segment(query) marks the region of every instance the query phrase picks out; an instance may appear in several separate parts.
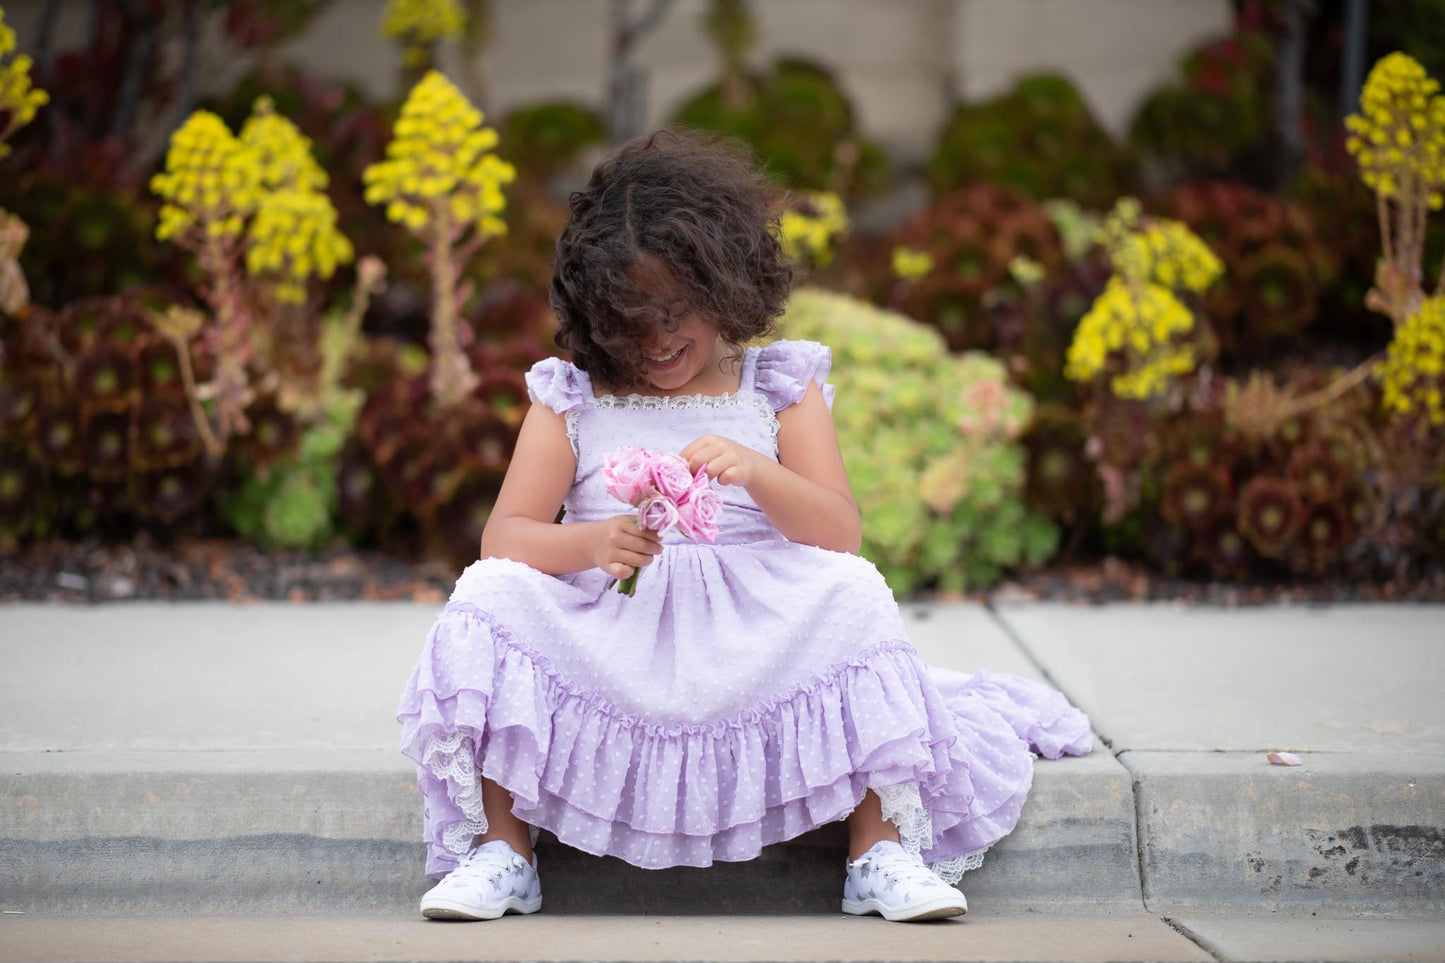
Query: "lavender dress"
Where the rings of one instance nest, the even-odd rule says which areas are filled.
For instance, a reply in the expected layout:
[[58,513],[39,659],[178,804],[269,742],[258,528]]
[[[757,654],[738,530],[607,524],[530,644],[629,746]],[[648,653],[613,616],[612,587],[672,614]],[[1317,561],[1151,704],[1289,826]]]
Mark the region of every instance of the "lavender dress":
[[[596,568],[558,578],[506,559],[483,559],[468,566],[430,632],[399,706],[403,751],[418,764],[430,876],[445,875],[485,827],[478,773],[510,790],[515,815],[576,848],[653,868],[755,858],[763,847],[847,816],[871,786],[901,830],[904,844],[951,882],[981,862],[983,850],[1014,828],[1031,784],[1033,749],[1050,758],[1091,750],[1089,721],[1057,691],[1009,675],[929,669],[909,643],[896,601],[875,566],[861,557],[787,541],[740,486],[719,486],[725,505],[717,544],[693,543],[674,531],[663,536],[663,551],[641,572],[633,598],[606,589],[607,575]],[[678,451],[704,432],[728,437],[776,460],[777,411],[801,399],[810,381],[818,382],[831,409],[830,351],[816,342],[782,341],[747,351],[737,394],[672,398],[594,396],[587,374],[556,357],[537,363],[526,376],[531,398],[564,415],[578,465],[562,524],[600,520],[627,510],[604,490],[603,456],[623,444]]]

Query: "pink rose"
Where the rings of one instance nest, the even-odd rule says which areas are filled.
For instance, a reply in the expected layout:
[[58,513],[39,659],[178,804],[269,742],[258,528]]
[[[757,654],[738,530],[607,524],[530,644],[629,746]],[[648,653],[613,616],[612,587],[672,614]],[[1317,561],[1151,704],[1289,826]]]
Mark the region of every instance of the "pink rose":
[[622,501],[634,506],[653,491],[652,474],[653,453],[633,446],[625,446],[608,454],[604,461],[603,475],[608,492]]
[[718,533],[718,523],[722,509],[721,497],[710,487],[701,489],[695,489],[685,503],[679,507],[679,527],[691,540],[714,542]]
[[653,496],[642,501],[638,509],[639,526],[644,529],[660,533],[666,531],[679,524],[679,510],[673,502],[664,496]]
[[684,501],[693,487],[693,476],[689,471],[685,462],[680,456],[669,453],[656,453],[652,465],[652,484],[660,494],[677,503]]
[[679,504],[689,501],[696,492],[704,490],[710,490],[712,486],[706,470],[706,463],[699,466],[691,481],[691,489],[683,499],[679,499]]

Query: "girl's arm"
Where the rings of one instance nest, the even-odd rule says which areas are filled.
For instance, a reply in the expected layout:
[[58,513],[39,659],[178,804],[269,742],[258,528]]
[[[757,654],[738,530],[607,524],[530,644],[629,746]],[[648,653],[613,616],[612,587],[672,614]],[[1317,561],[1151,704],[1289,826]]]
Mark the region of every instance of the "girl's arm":
[[681,452],[692,470],[706,461],[710,474],[724,484],[740,484],[772,522],[791,541],[854,554],[861,546],[861,518],[851,491],[832,419],[817,383],[810,383],[802,400],[778,412],[778,462],[732,440],[707,435],[693,442]]
[[779,411],[778,463],[763,457],[752,484],[747,489],[750,496],[789,540],[842,552],[857,553],[861,545],[861,518],[850,485],[833,422],[819,386],[811,381],[802,400]]
[[576,473],[576,461],[566,432],[565,417],[540,402],[529,408],[497,500],[483,531],[480,554],[482,558],[497,557],[515,560],[548,574],[563,575],[599,566],[619,579],[632,574],[632,566],[646,565],[660,549],[659,535],[637,529],[634,516],[620,516],[602,521],[562,525],[554,523]]

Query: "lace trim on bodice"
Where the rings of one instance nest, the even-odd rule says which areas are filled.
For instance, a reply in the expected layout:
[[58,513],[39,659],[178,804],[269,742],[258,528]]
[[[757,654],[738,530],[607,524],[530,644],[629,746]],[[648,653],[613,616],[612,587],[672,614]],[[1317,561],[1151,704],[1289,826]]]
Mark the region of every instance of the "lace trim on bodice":
[[587,399],[584,407],[571,408],[565,414],[568,437],[575,456],[580,457],[578,439],[578,417],[582,411],[590,408],[662,410],[696,408],[719,408],[741,404],[753,404],[766,419],[775,449],[777,436],[780,426],[775,413],[766,398],[752,390],[740,388],[738,392],[719,395],[654,396],[637,394],[622,396],[609,394]]

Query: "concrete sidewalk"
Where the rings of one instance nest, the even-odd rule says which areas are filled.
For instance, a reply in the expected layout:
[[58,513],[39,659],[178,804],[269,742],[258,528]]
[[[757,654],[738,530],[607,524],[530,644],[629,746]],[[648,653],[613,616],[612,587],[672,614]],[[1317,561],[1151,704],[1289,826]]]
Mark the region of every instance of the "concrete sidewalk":
[[[1104,942],[1078,943],[1076,959],[1445,959],[1445,606],[1212,609],[1030,605],[904,605],[912,638],[928,662],[967,671],[982,667],[1053,683],[1090,714],[1100,741],[1091,757],[1040,762],[1022,823],[963,884],[973,908],[962,933],[998,934],[952,958],[1070,958],[1025,937],[1049,919],[1113,918],[1089,931]],[[0,946],[50,950],[1,958],[82,959],[90,935],[65,923],[74,914],[138,917],[185,911],[224,917],[187,932],[222,934],[240,956],[228,918],[292,919],[297,913],[423,926],[406,909],[429,884],[421,875],[420,816],[412,766],[397,751],[396,700],[437,607],[402,604],[252,605],[141,603],[90,608],[32,605],[0,608]],[[620,959],[546,936],[577,912],[599,922],[633,913],[677,913],[682,942],[692,913],[836,912],[839,836],[829,826],[749,863],[651,873],[555,847],[548,849],[548,907],[557,919],[539,927],[530,958]],[[822,936],[771,958],[902,958],[890,940],[829,956]],[[223,958],[162,940],[154,956],[117,954],[114,959]],[[1301,754],[1301,768],[1270,767],[1263,754],[1276,748]],[[442,943],[397,951],[398,956],[452,953]],[[301,944],[327,925],[293,922]],[[1017,952],[1005,953],[1008,926],[1018,927]],[[702,953],[697,959],[763,958]]]

